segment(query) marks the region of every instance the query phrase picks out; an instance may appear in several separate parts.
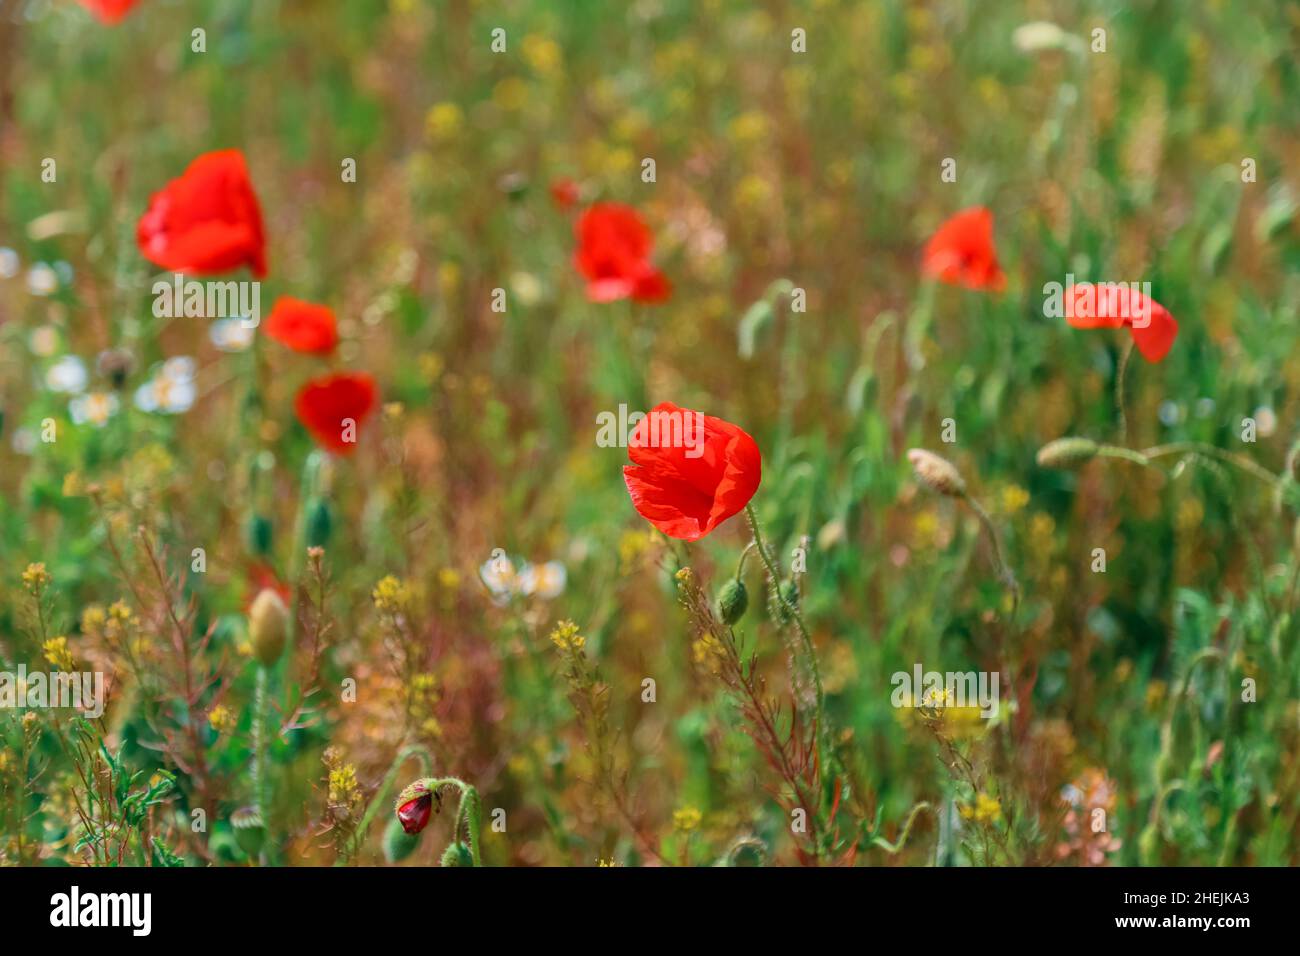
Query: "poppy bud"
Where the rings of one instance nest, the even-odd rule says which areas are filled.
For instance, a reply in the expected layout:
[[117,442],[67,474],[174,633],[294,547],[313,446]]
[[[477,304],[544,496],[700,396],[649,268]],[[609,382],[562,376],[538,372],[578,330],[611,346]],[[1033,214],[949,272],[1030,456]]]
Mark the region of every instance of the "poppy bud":
[[264,556],[269,554],[271,549],[273,529],[270,521],[263,516],[255,514],[249,518],[246,528],[247,539],[250,550],[256,555]]
[[782,581],[778,589],[781,600],[778,605],[777,612],[780,623],[786,624],[791,616],[787,608],[797,608],[799,603],[799,590],[793,578]]
[[265,836],[265,827],[259,811],[254,806],[247,806],[236,810],[231,816],[230,821],[237,843],[247,856],[256,857],[260,854]]
[[386,860],[391,863],[399,862],[410,856],[418,847],[421,840],[421,833],[408,834],[399,820],[395,818],[389,821],[383,837],[383,849]]
[[473,867],[473,858],[469,848],[459,840],[449,845],[442,856],[441,865],[445,867]]
[[919,480],[933,491],[946,496],[959,497],[965,494],[966,488],[964,480],[954,465],[945,459],[927,450],[915,448],[908,451],[908,457]]
[[719,615],[726,624],[733,625],[741,619],[747,610],[748,602],[747,591],[743,583],[738,579],[730,579],[723,587],[719,593],[717,602]]
[[275,665],[283,652],[287,639],[289,624],[289,613],[284,601],[272,588],[262,590],[254,600],[249,611],[249,632],[254,655],[262,666],[269,668]]
[[396,804],[397,818],[405,832],[412,835],[420,833],[427,825],[432,813],[435,792],[430,788],[428,779],[421,779],[407,786],[399,795]]
[[306,529],[306,542],[309,547],[324,547],[328,542],[332,528],[332,517],[330,507],[324,499],[316,498],[308,506]]
[[1099,447],[1097,443],[1089,439],[1078,437],[1065,437],[1050,442],[1039,450],[1036,457],[1037,462],[1041,467],[1052,468],[1068,468],[1084,463],[1096,455]]

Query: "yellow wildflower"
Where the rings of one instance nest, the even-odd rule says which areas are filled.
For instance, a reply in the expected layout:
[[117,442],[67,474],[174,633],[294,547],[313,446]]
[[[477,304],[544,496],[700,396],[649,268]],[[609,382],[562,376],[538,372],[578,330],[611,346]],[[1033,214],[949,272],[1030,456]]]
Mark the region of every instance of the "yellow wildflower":
[[22,583],[31,594],[38,594],[50,583],[51,578],[43,562],[29,564],[22,574]]
[[43,647],[45,660],[55,667],[68,673],[74,669],[74,659],[68,647],[68,641],[66,636],[58,636],[45,641]]
[[410,587],[391,574],[381,579],[376,585],[372,593],[372,598],[375,606],[379,611],[390,614],[396,614],[402,612],[411,599]]
[[430,137],[439,141],[445,141],[453,139],[461,132],[464,120],[463,113],[457,104],[450,102],[443,102],[435,105],[431,108],[426,116],[426,129]]
[[684,833],[689,833],[697,829],[702,821],[702,812],[691,805],[675,811],[673,815],[673,824],[676,831]]
[[570,620],[565,620],[558,623],[551,633],[549,638],[558,649],[565,651],[579,651],[585,644],[585,637],[580,635],[578,626]]
[[1000,801],[980,791],[973,806],[965,805],[960,808],[961,815],[964,819],[973,820],[978,823],[985,824],[992,824],[1001,819]]
[[236,718],[233,712],[225,706],[219,704],[210,711],[208,716],[209,724],[216,733],[221,734],[230,732],[236,726]]

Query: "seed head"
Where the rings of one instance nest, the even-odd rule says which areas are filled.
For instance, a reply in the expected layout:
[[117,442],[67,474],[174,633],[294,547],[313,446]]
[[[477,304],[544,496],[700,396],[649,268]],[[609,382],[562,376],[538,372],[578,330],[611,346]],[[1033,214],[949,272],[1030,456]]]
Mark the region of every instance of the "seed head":
[[952,497],[959,497],[965,494],[966,488],[965,481],[954,465],[947,460],[927,450],[915,448],[908,451],[908,457],[919,480],[936,493]]
[[1090,439],[1078,437],[1064,437],[1050,442],[1039,450],[1036,457],[1037,463],[1043,468],[1069,468],[1082,464],[1095,456],[1099,448],[1098,444]]
[[283,652],[287,639],[289,624],[289,612],[280,595],[272,589],[266,588],[258,594],[249,610],[249,634],[255,657],[265,668],[273,667]]

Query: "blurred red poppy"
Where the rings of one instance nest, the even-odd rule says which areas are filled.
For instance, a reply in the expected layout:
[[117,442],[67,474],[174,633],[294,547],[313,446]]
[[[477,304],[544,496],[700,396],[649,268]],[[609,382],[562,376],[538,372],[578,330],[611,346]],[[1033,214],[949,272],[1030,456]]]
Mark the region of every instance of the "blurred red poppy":
[[926,244],[922,258],[922,273],[946,283],[977,290],[998,291],[1005,287],[1005,276],[998,264],[993,238],[993,219],[991,211],[984,207],[972,207],[956,214],[942,224]]
[[153,195],[137,226],[137,244],[143,256],[164,269],[203,275],[227,272],[246,264],[258,278],[266,275],[265,241],[261,211],[240,150],[225,150],[203,154],[193,161],[182,175]]
[[575,266],[587,280],[587,296],[593,302],[607,302],[627,298],[648,303],[665,301],[671,294],[671,286],[666,278],[650,261],[653,245],[653,236],[636,211],[628,206],[612,203],[599,203],[586,210],[576,224],[578,247],[575,257]]
[[139,0],[79,0],[82,6],[91,12],[105,24],[113,24],[121,20],[136,4]]
[[625,483],[636,511],[664,534],[691,542],[708,534],[724,521],[741,511],[756,492],[761,480],[761,455],[753,438],[733,423],[662,402],[637,424],[628,440],[629,456],[635,464],[624,467]]
[[580,197],[579,185],[571,178],[560,178],[551,183],[549,191],[553,202],[561,209],[567,209],[577,204]]
[[248,567],[248,582],[243,603],[243,608],[246,614],[257,595],[264,590],[271,590],[278,594],[285,603],[289,605],[292,595],[292,588],[280,579],[271,565],[265,561],[253,560]]
[[360,428],[376,407],[378,399],[377,387],[372,377],[365,373],[341,372],[311,380],[306,383],[298,393],[295,404],[297,417],[322,447],[341,455],[351,454],[355,449]]
[[1178,332],[1178,324],[1172,315],[1161,305],[1127,283],[1075,283],[1067,290],[1064,300],[1066,321],[1075,328],[1111,328],[1128,327],[1138,350],[1148,362],[1161,362],[1170,350]]
[[333,351],[338,342],[335,314],[329,307],[286,296],[279,297],[266,321],[265,334],[295,351],[312,354],[327,354]]

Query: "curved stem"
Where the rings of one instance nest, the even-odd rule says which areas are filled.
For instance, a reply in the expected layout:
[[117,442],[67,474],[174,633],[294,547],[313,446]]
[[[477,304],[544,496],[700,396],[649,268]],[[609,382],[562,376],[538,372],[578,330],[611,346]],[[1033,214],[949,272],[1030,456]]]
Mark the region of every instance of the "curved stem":
[[962,498],[976,515],[992,543],[993,554],[1000,578],[1010,593],[1013,601],[1013,617],[1018,607],[1020,600],[1020,590],[1018,582],[1005,560],[996,528],[989,514],[977,500],[968,493],[963,493]]
[[1267,470],[1246,456],[1224,450],[1211,445],[1197,442],[1175,442],[1146,449],[1139,453],[1149,460],[1172,455],[1189,454],[1201,454],[1237,468],[1275,487],[1282,482],[1283,478]]
[[357,830],[353,845],[348,855],[354,854],[360,849],[380,807],[386,803],[394,782],[403,764],[412,757],[416,757],[419,762],[421,777],[428,775],[431,765],[431,758],[426,748],[418,744],[411,744],[401,749],[391,763],[390,767],[367,807]]

